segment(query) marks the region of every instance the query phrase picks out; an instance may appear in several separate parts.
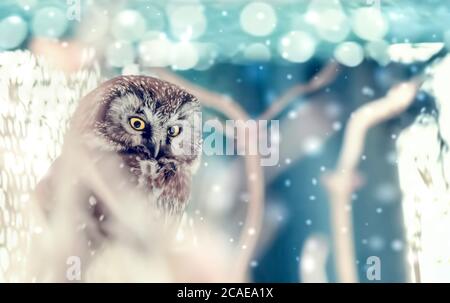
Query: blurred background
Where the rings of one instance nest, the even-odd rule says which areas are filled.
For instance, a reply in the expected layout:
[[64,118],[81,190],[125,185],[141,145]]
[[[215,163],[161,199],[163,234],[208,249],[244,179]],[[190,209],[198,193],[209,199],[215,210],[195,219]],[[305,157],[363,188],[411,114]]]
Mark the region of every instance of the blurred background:
[[[213,93],[223,104],[215,106],[205,94],[203,118],[236,119],[229,115],[228,106],[237,106],[247,119],[280,120],[279,164],[263,168],[257,176],[262,185],[264,213],[257,231],[243,230],[252,198],[252,173],[246,168],[243,156],[204,156],[196,178],[189,213],[197,225],[214,224],[224,234],[230,245],[238,249],[240,233],[258,234],[256,250],[250,254],[250,281],[261,282],[341,282],[337,268],[336,229],[340,227],[332,220],[333,186],[326,186],[327,177],[337,169],[345,132],[352,113],[369,102],[383,98],[393,88],[406,81],[422,78],[427,67],[438,57],[442,57],[450,45],[450,2],[443,0],[407,1],[399,0],[280,0],[276,1],[212,0],[130,0],[126,1],[80,0],[5,0],[0,2],[0,51],[28,50],[46,59],[53,67],[70,74],[92,61],[99,65],[102,77],[107,78],[122,74],[142,74],[160,76],[193,88],[194,92]],[[433,112],[434,104],[429,94],[419,90],[404,109],[380,123],[374,123],[369,127],[355,168],[356,182],[348,194],[350,202],[344,205],[353,223],[348,229],[354,250],[353,264],[358,282],[408,282],[411,269],[407,260],[408,242],[405,235],[402,210],[402,198],[397,171],[396,141],[401,131],[413,122],[418,113]],[[376,255],[381,261],[381,279],[369,280],[367,259]]]

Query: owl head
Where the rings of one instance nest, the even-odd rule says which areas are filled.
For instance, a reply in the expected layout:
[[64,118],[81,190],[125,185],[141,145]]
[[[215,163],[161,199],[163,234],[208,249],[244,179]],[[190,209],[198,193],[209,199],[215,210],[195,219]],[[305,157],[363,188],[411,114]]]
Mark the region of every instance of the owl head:
[[87,146],[104,151],[135,154],[144,159],[180,161],[190,162],[195,160],[201,152],[201,139],[199,123],[200,111],[200,106],[198,101],[194,96],[177,86],[162,80],[146,76],[120,76],[104,83],[84,98],[74,116],[72,128],[82,135],[83,141]]

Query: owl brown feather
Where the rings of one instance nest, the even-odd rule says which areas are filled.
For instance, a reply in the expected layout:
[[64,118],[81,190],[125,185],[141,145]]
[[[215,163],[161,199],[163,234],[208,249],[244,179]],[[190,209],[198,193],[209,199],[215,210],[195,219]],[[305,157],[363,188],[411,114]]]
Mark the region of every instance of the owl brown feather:
[[[104,235],[109,233],[104,223],[114,219],[109,214],[108,206],[96,189],[83,175],[84,165],[91,165],[104,180],[110,181],[111,192],[123,188],[127,194],[120,197],[132,196],[134,191],[145,197],[165,216],[179,217],[183,212],[189,200],[192,175],[199,163],[201,150],[201,136],[193,118],[200,113],[199,103],[195,97],[179,87],[165,81],[145,76],[121,76],[105,82],[82,99],[73,116],[70,127],[66,135],[62,153],[36,188],[36,195],[49,217],[59,202],[56,193],[63,186],[70,186],[75,196],[70,197],[97,220],[98,224],[94,233]],[[63,164],[75,162],[82,163],[71,170],[72,176],[64,174]],[[137,117],[145,128],[139,129],[129,121]],[[84,163],[75,151],[80,151],[89,158],[89,164]],[[112,173],[111,166],[119,167],[120,174]],[[174,137],[173,128],[181,133]],[[96,203],[89,203],[93,196]],[[191,137],[186,140],[185,135]]]

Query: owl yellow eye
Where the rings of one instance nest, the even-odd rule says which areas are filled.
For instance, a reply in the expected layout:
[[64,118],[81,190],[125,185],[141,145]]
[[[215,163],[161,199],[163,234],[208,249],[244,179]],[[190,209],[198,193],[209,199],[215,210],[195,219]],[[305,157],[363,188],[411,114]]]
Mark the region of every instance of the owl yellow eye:
[[142,120],[142,119],[135,117],[131,117],[129,121],[131,127],[135,130],[140,131],[144,130],[145,126],[146,126],[145,121]]
[[174,126],[169,127],[168,131],[168,135],[172,137],[174,137],[178,136],[181,132],[181,127],[176,125]]

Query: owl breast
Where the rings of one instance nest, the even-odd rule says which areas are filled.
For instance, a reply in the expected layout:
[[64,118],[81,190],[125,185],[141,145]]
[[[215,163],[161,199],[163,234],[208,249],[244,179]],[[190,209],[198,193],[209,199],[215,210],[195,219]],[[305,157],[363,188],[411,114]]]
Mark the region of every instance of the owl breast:
[[137,184],[137,188],[147,194],[152,203],[166,214],[173,215],[180,215],[184,210],[189,200],[191,180],[191,174],[187,168],[171,160],[166,160],[157,161],[153,159],[145,159],[142,157],[134,156],[126,156],[124,160],[134,178],[133,183]]

